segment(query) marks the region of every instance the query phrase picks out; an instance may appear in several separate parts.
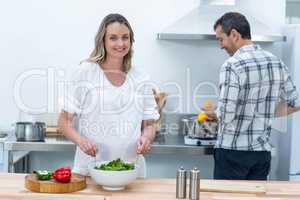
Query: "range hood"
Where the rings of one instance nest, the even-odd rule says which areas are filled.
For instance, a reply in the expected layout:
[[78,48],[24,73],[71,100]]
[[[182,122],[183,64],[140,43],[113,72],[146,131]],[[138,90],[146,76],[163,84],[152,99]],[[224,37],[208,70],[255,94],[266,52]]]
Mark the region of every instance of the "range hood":
[[[170,26],[165,29],[161,32],[156,35],[159,40],[216,40],[214,31],[213,26],[216,20],[225,13],[231,11],[239,11],[238,7],[234,6],[221,6],[201,5],[189,13]],[[252,41],[265,42],[285,41],[286,37],[278,33],[273,32],[267,25],[254,18],[250,16],[246,15],[251,27]]]

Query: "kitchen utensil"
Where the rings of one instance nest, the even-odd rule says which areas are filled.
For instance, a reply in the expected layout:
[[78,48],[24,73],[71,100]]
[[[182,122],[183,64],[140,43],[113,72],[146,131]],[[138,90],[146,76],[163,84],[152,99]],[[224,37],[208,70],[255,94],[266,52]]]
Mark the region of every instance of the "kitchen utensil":
[[155,128],[156,132],[160,132],[161,130],[161,124],[162,114],[162,110],[166,103],[167,95],[167,93],[162,92],[158,92],[154,89],[152,90],[154,95],[157,106],[158,111],[160,115],[159,119],[157,120],[156,120],[155,124]]
[[117,190],[121,190],[125,189],[125,186],[129,184],[135,180],[137,178],[139,166],[135,164],[135,168],[133,170],[119,171],[108,171],[96,169],[95,170],[95,166],[108,163],[108,161],[104,162],[90,163],[88,166],[89,173],[91,177],[97,184],[102,185],[103,189],[108,190],[116,191]]
[[46,135],[53,136],[58,135],[62,135],[62,134],[58,127],[54,126],[48,127],[50,126],[47,126],[46,131]]
[[15,133],[17,141],[44,141],[46,129],[46,124],[43,122],[34,122],[36,123],[30,122],[17,122],[15,125]]
[[67,183],[61,183],[57,182],[53,179],[52,179],[48,181],[44,181],[38,180],[36,174],[34,174],[26,175],[25,180],[25,187],[29,190],[34,192],[47,193],[66,193],[78,191],[84,189],[86,186],[86,179],[85,177],[75,173],[72,173],[72,175],[71,182]]
[[186,187],[187,183],[186,185],[187,179],[187,171],[182,167],[181,167],[177,170],[176,179],[176,198],[178,199],[182,199],[186,198]]
[[218,124],[216,121],[208,121],[200,122],[197,120],[197,116],[193,116],[191,117],[183,117],[181,120],[182,125],[183,129],[182,128],[183,132],[184,135],[188,135],[191,138],[210,139],[216,138],[217,134]]
[[190,177],[189,192],[189,199],[194,200],[199,200],[200,180],[200,172],[197,168],[193,168],[195,169],[190,170],[190,175],[189,173]]

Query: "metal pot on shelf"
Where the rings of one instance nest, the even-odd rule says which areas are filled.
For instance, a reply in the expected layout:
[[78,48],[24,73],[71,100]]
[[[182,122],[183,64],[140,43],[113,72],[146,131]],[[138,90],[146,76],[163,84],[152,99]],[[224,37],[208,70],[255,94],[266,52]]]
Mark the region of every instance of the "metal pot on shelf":
[[15,125],[15,134],[17,141],[44,141],[46,132],[46,124],[43,122],[17,122]]
[[183,134],[189,136],[190,138],[205,139],[214,139],[217,137],[218,123],[215,121],[209,121],[200,122],[197,120],[197,116],[193,116],[191,117],[186,117],[182,118],[181,122],[183,123]]

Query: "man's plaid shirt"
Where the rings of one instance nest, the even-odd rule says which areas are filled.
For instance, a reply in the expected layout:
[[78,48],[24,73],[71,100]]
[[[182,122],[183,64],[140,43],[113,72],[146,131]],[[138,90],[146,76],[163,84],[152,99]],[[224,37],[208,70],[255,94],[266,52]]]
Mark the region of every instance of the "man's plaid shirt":
[[220,120],[218,135],[218,139],[216,144],[216,148],[221,148],[235,150],[258,151],[271,151],[271,146],[269,141],[272,125],[272,119],[275,115],[275,108],[280,99],[284,100],[291,106],[295,106],[295,102],[298,96],[295,86],[293,84],[287,68],[280,59],[268,52],[261,49],[259,45],[250,44],[242,47],[231,57],[225,62],[221,68],[219,87],[220,91],[218,105],[218,116]]

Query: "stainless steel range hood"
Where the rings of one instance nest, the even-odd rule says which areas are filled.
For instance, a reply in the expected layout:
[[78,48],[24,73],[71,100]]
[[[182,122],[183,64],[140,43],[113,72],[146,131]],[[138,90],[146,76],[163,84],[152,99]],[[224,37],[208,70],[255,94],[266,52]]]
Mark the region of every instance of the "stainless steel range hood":
[[[213,28],[213,26],[216,20],[225,13],[231,11],[239,11],[237,7],[233,6],[201,6],[200,6],[190,12],[190,13],[183,17],[173,24],[165,29],[161,32],[156,35],[159,40],[215,40],[215,34]],[[278,33],[273,32],[267,25],[250,16],[246,15],[251,27],[252,41],[265,42],[285,41],[286,37]]]

